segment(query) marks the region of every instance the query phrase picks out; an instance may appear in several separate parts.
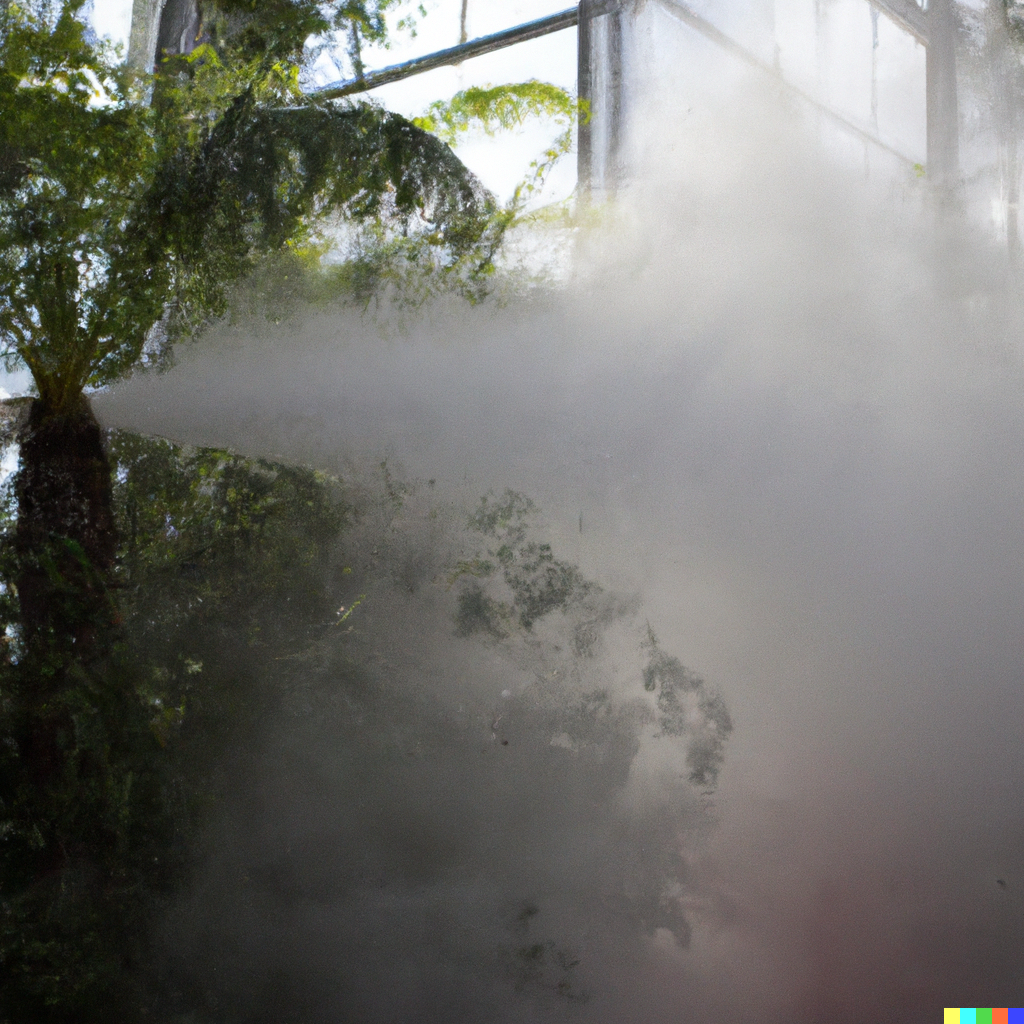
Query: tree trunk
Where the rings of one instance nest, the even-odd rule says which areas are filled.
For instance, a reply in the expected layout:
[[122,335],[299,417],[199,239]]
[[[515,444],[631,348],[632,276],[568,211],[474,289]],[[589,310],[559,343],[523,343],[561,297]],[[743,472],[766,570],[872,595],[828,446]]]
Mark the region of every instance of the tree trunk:
[[149,757],[155,744],[145,705],[119,659],[115,609],[110,593],[116,546],[110,465],[88,400],[81,395],[61,412],[42,399],[32,401],[18,431],[21,465],[14,484],[18,507],[13,541],[14,577],[20,609],[21,640],[0,681],[5,699],[0,715],[4,741],[0,754],[0,807],[6,832],[0,853],[5,913],[0,914],[0,1019],[55,1024],[107,1020],[134,1022],[144,1018],[138,961],[151,905],[150,881],[165,869],[143,850],[157,829],[166,829],[158,782]]
[[97,602],[105,604],[108,575],[113,566],[116,543],[109,462],[103,448],[100,429],[86,397],[81,395],[70,412],[53,414],[39,398],[33,402],[20,437],[20,468],[16,483],[18,510],[15,545],[19,561],[18,593],[25,643],[38,636],[71,629],[80,660],[94,643],[87,634],[95,625]]
[[202,30],[202,21],[198,0],[134,0],[127,60],[128,64],[148,74],[154,71],[164,53],[171,55],[190,53],[199,42]]
[[23,764],[35,786],[46,789],[61,772],[76,733],[66,694],[81,668],[94,663],[109,650],[114,615],[108,589],[116,542],[109,463],[103,448],[100,429],[85,396],[80,396],[70,412],[54,415],[40,399],[34,400],[20,434],[20,468],[15,483],[18,511],[14,546],[17,559],[16,579],[22,634],[21,666],[31,685],[21,695],[25,727],[20,745]]

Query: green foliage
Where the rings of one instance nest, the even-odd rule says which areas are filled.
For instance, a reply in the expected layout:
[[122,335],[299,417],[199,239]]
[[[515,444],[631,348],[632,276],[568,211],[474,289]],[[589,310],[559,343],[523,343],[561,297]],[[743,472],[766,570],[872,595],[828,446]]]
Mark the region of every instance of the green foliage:
[[580,101],[558,86],[535,80],[486,88],[474,87],[457,93],[451,100],[434,102],[420,118],[414,119],[414,123],[454,146],[467,134],[478,130],[490,136],[504,130],[512,130],[522,127],[528,118],[540,117],[552,120],[561,130],[552,143],[531,165],[526,176],[516,187],[510,200],[498,215],[505,229],[521,219],[526,204],[541,191],[548,176],[560,159],[571,150],[572,130],[580,114],[589,115],[589,111],[581,111]]
[[91,661],[75,660],[55,635],[60,673],[49,690],[39,686],[48,645],[25,643],[11,599],[18,573],[10,537],[14,527],[13,488],[6,489],[2,590],[8,654],[0,669],[0,1020],[93,1021],[142,1019],[156,992],[146,943],[150,924],[184,867],[203,815],[216,794],[212,772],[227,752],[254,735],[280,696],[274,687],[288,658],[314,644],[341,619],[335,607],[331,551],[347,519],[330,480],[311,471],[119,433],[108,438],[115,471],[114,504],[122,544],[109,595],[118,617],[112,626],[107,604],[83,602],[74,615],[108,637]]
[[662,650],[650,626],[644,646],[650,656],[643,673],[644,690],[658,693],[656,700],[658,725],[663,735],[675,737],[688,736],[687,762],[690,782],[705,788],[713,788],[724,759],[724,744],[734,728],[722,695],[708,686],[702,678],[688,669],[675,657]]
[[[663,648],[648,625],[638,638],[637,603],[604,590],[582,576],[577,566],[555,559],[551,547],[534,536],[535,505],[528,497],[507,489],[500,498],[487,494],[468,519],[471,532],[485,541],[486,551],[467,551],[447,576],[448,587],[457,587],[454,616],[457,633],[481,638],[534,678],[517,693],[506,692],[491,722],[492,740],[524,749],[529,759],[560,758],[558,778],[572,778],[587,804],[609,806],[640,770],[636,759],[645,741],[666,746],[657,760],[667,772],[636,807],[623,800],[627,813],[613,858],[629,847],[629,837],[641,836],[642,850],[629,868],[627,890],[617,894],[611,884],[602,900],[647,935],[666,928],[682,947],[689,941],[690,927],[682,898],[687,870],[680,856],[680,826],[674,816],[699,793],[705,799],[715,789],[732,723],[722,695]],[[536,987],[569,999],[580,997],[572,973],[573,961],[539,938],[515,948],[517,986]],[[630,668],[630,650],[637,658]]]
[[157,736],[166,739],[168,731],[181,733],[173,751],[187,750],[188,763],[214,763],[220,746],[211,740],[245,726],[256,728],[264,713],[259,682],[265,676],[268,662],[287,659],[305,650],[338,621],[331,584],[331,553],[348,516],[329,478],[308,469],[246,459],[225,451],[188,449],[126,433],[114,433],[109,442],[115,469],[114,501],[122,547],[115,576],[123,622],[121,637],[139,665]]
[[[389,40],[387,14],[401,6],[402,0],[250,0],[217,0],[203,6],[203,30],[219,51],[232,53],[243,59],[300,60],[306,57],[310,37],[319,37],[327,46],[336,46],[338,33],[363,42],[386,46]],[[414,16],[407,16],[398,22],[398,29],[410,29],[414,24]]]
[[427,9],[424,3],[417,3],[411,12],[404,15],[395,23],[398,30],[408,32],[411,38],[415,38],[417,34],[417,28],[418,20],[427,16]]
[[[325,103],[302,95],[298,85],[308,35],[346,30],[375,43],[385,42],[390,1],[320,5],[307,0],[223,0],[205,12],[206,41],[187,56],[170,56],[152,81],[129,70],[108,46],[88,41],[81,17],[82,0],[46,5],[7,5],[0,15],[0,349],[8,369],[26,365],[48,407],[67,410],[84,387],[108,384],[141,363],[164,363],[172,345],[225,314],[242,281],[256,279],[265,294],[283,265],[291,266],[296,299],[370,298],[388,290],[412,302],[452,288],[474,301],[488,292],[500,243],[570,144],[577,103],[562,89],[537,81],[462,92],[415,123],[363,102]],[[552,118],[564,131],[536,162],[504,208],[497,205],[446,145],[475,127],[489,133],[515,127],[534,115]]]
[[463,255],[476,256],[494,204],[447,147],[401,118],[367,104],[307,106],[295,109],[258,105],[251,96],[237,99],[234,111],[226,113],[209,139],[211,146],[200,161],[180,163],[159,181],[150,201],[155,208],[185,211],[174,226],[179,282],[173,335],[194,331],[206,317],[225,313],[229,294],[225,285],[255,271],[268,253],[300,252],[316,241],[312,219],[321,211],[376,227],[380,233],[404,239],[447,266]]
[[[9,4],[0,15],[0,351],[8,366],[27,365],[43,400],[55,410],[70,408],[83,387],[106,384],[132,369],[147,350],[154,356],[179,337],[194,335],[210,318],[224,315],[231,286],[283,252],[323,253],[320,231],[338,220],[372,224],[389,236],[412,240],[441,267],[467,258],[478,275],[486,275],[494,248],[494,203],[444,143],[398,116],[366,103],[329,104],[308,100],[297,88],[303,54],[297,44],[314,24],[328,27],[327,14],[305,0],[221,5],[222,22],[212,21],[211,39],[187,56],[170,59],[152,83],[132,74],[107,47],[89,42],[79,16],[82,0],[67,0],[44,9]],[[357,19],[369,33],[382,31],[384,4],[341,4],[334,18]]]
[[547,117],[564,128],[571,127],[576,118],[577,102],[568,92],[552,84],[532,80],[524,83],[485,87],[473,87],[458,93],[448,101],[435,101],[420,118],[413,119],[416,125],[436,135],[453,146],[469,131],[475,129],[489,135],[521,127],[530,117]]
[[[124,432],[110,437],[110,453],[115,469],[114,500],[122,549],[116,573],[126,617],[159,634],[183,630],[192,637],[211,616],[220,616],[235,629],[244,608],[251,642],[270,629],[277,644],[291,635],[291,614],[302,620],[325,613],[319,587],[314,585],[326,567],[331,546],[346,518],[333,496],[330,479],[310,470],[247,459],[224,451],[186,449]],[[243,570],[250,587],[243,593],[238,592],[237,581]],[[299,608],[291,606],[300,594]]]
[[[630,776],[645,731],[657,723],[663,743],[678,744],[691,769],[690,782],[709,789],[730,724],[722,700],[660,647],[649,630],[636,671],[658,696],[652,703],[634,675],[620,688],[600,656],[602,638],[632,607],[582,579],[574,566],[538,556],[551,550],[533,532],[537,511],[531,499],[512,491],[482,499],[470,518],[472,538],[492,550],[464,556],[448,578],[454,587],[475,587],[493,604],[483,623],[497,622],[504,649],[534,679],[485,718],[460,725],[404,683],[403,672],[378,654],[372,631],[348,633],[352,621],[367,629],[350,595],[365,588],[382,606],[410,589],[399,567],[409,556],[396,531],[435,537],[422,502],[435,502],[381,465],[380,521],[367,514],[345,545],[365,552],[354,581],[337,560],[338,542],[355,517],[338,498],[335,481],[309,470],[115,432],[108,437],[120,545],[109,592],[119,623],[97,604],[80,610],[110,637],[93,663],[70,662],[55,699],[34,700],[40,678],[8,602],[9,659],[0,666],[0,1019],[56,1022],[142,1021],[205,1009],[210,1020],[241,1019],[254,995],[246,972],[222,988],[217,972],[191,990],[173,970],[167,979],[148,940],[153,920],[175,897],[186,869],[203,857],[200,828],[237,781],[266,770],[267,728],[301,696],[304,720],[323,730],[334,756],[353,766],[349,807],[363,806],[361,792],[406,792],[432,763],[434,784],[460,809],[489,807],[499,833],[514,836],[516,791],[541,793],[539,812],[555,824],[571,806],[599,825]],[[616,868],[601,885],[600,910],[647,931],[666,926],[684,943],[689,930],[679,901],[676,817],[625,818],[619,827],[644,838],[646,852],[620,887]],[[577,956],[532,904],[525,904],[486,960],[528,1001],[583,1001]],[[423,884],[422,834],[399,809],[404,832],[363,819],[340,833],[341,863],[364,864],[364,828],[386,848],[401,833],[409,853],[380,871]],[[54,721],[58,770],[41,780],[20,757],[43,721]],[[238,883],[243,907],[278,881],[256,878],[266,855],[253,853],[251,879]],[[469,854],[491,864],[491,828],[468,828]],[[604,836],[609,859],[631,856],[617,833]],[[481,760],[479,728],[487,728],[499,758]],[[550,567],[578,580],[571,594],[550,583]],[[3,554],[7,595],[18,575],[9,544]],[[440,857],[428,871],[443,879],[463,869]],[[474,765],[468,792],[438,780],[465,777],[464,765]],[[673,780],[672,800],[686,802],[686,776]],[[533,600],[543,611],[531,625],[522,621]],[[5,521],[10,533],[15,513],[8,489]],[[446,554],[423,572],[432,579]]]
[[491,494],[482,498],[479,506],[470,519],[471,527],[497,546],[487,552],[494,562],[477,558],[461,561],[449,577],[449,587],[462,577],[487,578],[500,569],[512,601],[500,601],[486,595],[477,582],[460,592],[457,622],[461,633],[486,632],[496,637],[507,636],[509,622],[514,620],[528,632],[537,620],[557,609],[564,610],[600,588],[585,579],[575,565],[555,559],[550,545],[527,539],[529,523],[536,510],[531,499],[507,489],[499,501]]
[[323,5],[311,0],[217,0],[203,11],[203,31],[217,51],[231,54],[243,60],[294,60],[301,57],[307,38],[327,31],[330,26],[330,15]]
[[30,369],[40,390],[62,405],[88,380],[93,366],[127,331],[129,347],[142,341],[132,336],[132,324],[160,309],[146,273],[127,291],[117,287],[131,262],[136,272],[141,241],[125,228],[125,196],[137,193],[150,180],[156,164],[146,111],[129,103],[96,105],[97,90],[125,94],[130,82],[105,49],[87,44],[77,13],[82,4],[68,2],[53,21],[14,4],[7,6],[0,29],[0,188],[0,341],[7,364],[21,362]]
[[[602,588],[584,577],[576,565],[556,559],[550,545],[530,538],[531,522],[537,511],[532,499],[509,489],[497,500],[492,493],[484,496],[468,521],[471,529],[489,542],[485,556],[460,559],[446,578],[449,588],[460,584],[455,615],[456,630],[463,636],[480,635],[495,640],[508,640],[518,629],[530,633],[535,623],[556,611],[573,614],[571,649],[578,662],[593,658],[604,631],[618,614],[613,605],[601,605]],[[647,659],[641,675],[644,691],[657,695],[650,721],[656,723],[662,736],[685,741],[690,783],[710,791],[714,788],[724,757],[724,745],[734,726],[721,694],[661,647],[650,626],[640,647]],[[565,731],[582,736],[613,708],[606,693],[598,690],[578,698],[574,725]]]

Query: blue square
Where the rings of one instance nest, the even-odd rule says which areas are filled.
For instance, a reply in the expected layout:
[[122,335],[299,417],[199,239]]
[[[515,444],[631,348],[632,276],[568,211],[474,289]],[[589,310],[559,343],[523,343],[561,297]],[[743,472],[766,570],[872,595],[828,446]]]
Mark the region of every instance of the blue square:
[[1019,1007],[1015,1008],[1008,1008],[1008,1024],[1024,1024],[1024,1008]]

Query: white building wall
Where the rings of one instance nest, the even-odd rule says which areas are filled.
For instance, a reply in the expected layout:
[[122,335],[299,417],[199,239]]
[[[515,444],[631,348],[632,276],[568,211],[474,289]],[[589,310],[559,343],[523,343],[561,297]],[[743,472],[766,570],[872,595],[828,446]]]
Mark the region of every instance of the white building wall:
[[[658,152],[663,143],[671,143],[671,124],[698,111],[715,109],[729,93],[776,91],[797,118],[816,126],[827,149],[855,154],[856,161],[890,172],[894,163],[905,171],[926,161],[926,48],[883,15],[873,18],[868,0],[693,0],[685,6],[735,43],[749,60],[680,21],[671,11],[671,2],[647,0],[635,6],[625,25],[625,116],[631,144],[623,149],[626,165],[649,166],[665,157]],[[844,127],[815,108],[816,102],[850,123]]]

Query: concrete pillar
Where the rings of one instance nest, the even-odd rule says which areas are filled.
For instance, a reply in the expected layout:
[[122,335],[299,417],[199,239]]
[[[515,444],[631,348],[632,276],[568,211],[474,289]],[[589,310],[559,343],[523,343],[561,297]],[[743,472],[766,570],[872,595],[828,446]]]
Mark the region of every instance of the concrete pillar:
[[937,184],[952,188],[957,184],[959,177],[959,119],[957,89],[957,63],[956,59],[957,23],[952,0],[930,0],[928,11],[928,45],[926,61],[927,117],[927,171],[930,178]]
[[593,48],[593,0],[579,0],[578,11],[578,39],[577,94],[580,107],[577,138],[577,189],[581,198],[588,197],[592,188],[593,166],[593,124],[594,112],[592,52]]
[[577,95],[589,111],[589,119],[580,121],[578,133],[578,187],[581,195],[588,195],[597,189],[607,194],[614,193],[618,183],[624,112],[623,37],[624,4],[582,0],[579,5]]

